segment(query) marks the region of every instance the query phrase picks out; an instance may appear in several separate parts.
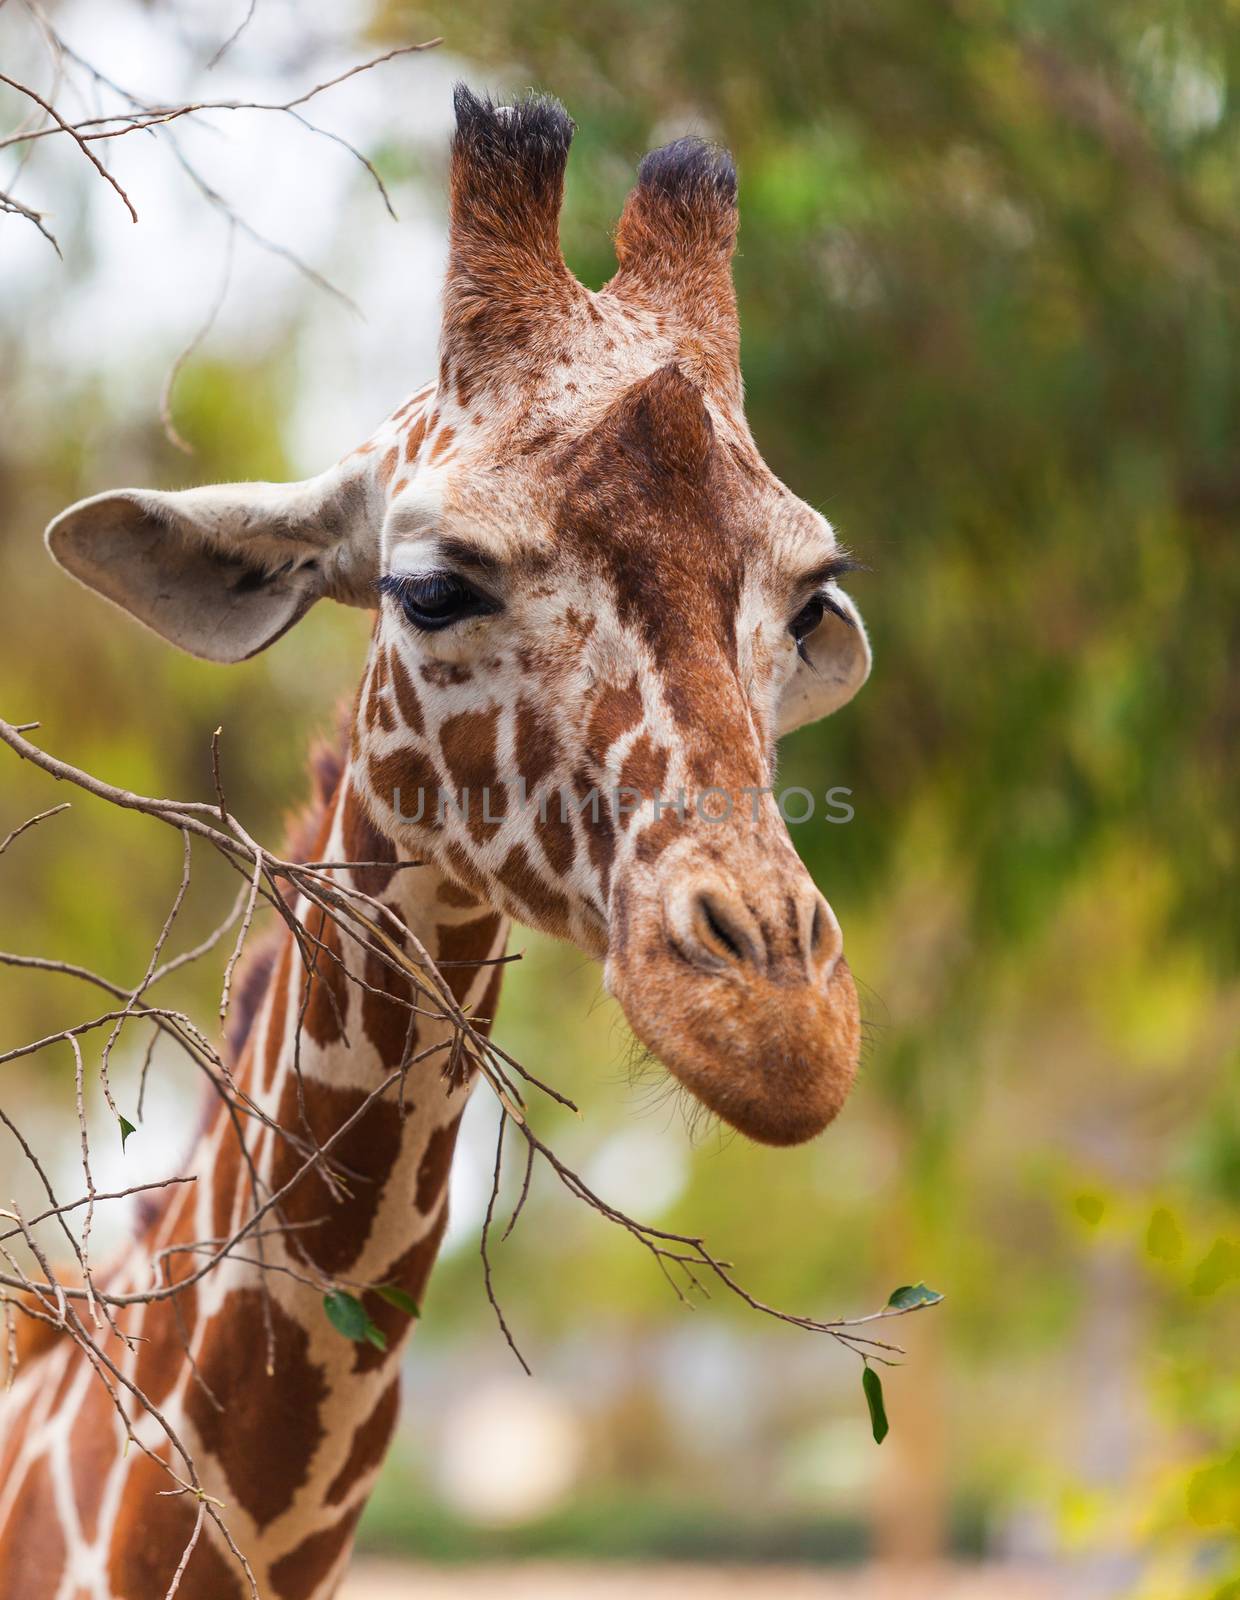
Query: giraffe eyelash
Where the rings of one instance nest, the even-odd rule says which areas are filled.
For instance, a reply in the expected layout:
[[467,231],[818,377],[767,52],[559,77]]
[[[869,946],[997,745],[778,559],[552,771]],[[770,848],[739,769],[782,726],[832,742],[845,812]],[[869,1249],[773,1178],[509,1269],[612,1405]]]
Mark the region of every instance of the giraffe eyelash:
[[802,574],[796,586],[814,592],[821,591],[831,584],[854,572],[867,572],[873,569],[839,549],[821,565]]

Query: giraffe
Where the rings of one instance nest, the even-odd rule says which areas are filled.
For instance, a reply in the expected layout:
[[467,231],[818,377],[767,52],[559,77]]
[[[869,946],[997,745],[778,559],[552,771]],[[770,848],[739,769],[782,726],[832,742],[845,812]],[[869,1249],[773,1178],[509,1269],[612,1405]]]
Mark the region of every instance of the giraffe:
[[[555,100],[535,94],[503,107],[458,85],[439,372],[350,456],[306,482],[105,492],[67,509],[47,530],[51,555],[73,575],[179,647],[209,661],[237,662],[272,644],[322,596],[377,613],[348,729],[315,757],[316,797],[299,833],[301,859],[342,862],[337,878],[384,902],[439,963],[456,999],[485,1028],[494,1014],[510,919],[549,931],[596,957],[637,1038],[707,1108],[751,1138],[781,1146],[816,1136],[839,1111],[856,1073],[858,1006],[837,920],[796,856],[772,790],[777,735],[844,705],[868,676],[870,653],[860,615],[837,581],[850,566],[829,523],[779,482],[761,459],[744,419],[731,259],[737,229],[736,172],[726,152],[688,138],[646,156],[616,229],[617,274],[597,293],[576,282],[562,259],[557,226],[573,123]],[[322,1281],[396,1285],[420,1304],[447,1219],[447,1178],[468,1085],[439,1065],[446,1024],[411,1008],[404,980],[300,900],[293,907],[329,958],[305,971],[288,930],[249,969],[233,1074],[264,1114],[248,1171],[233,1121],[218,1104],[205,1118],[188,1168],[198,1181],[163,1192],[106,1282],[113,1294],[193,1275],[180,1243],[228,1239],[253,1199],[285,1185],[311,1142],[333,1136],[345,1185],[314,1167],[287,1195],[260,1262],[239,1248],[177,1295],[120,1312],[136,1345],[105,1348],[185,1440],[266,1600],[325,1600],[335,1592],[397,1416],[399,1350],[413,1320],[404,1305],[364,1296],[387,1347],[345,1341],[323,1315]],[[0,1592],[10,1600],[155,1600],[169,1590],[195,1526],[195,1500],[172,1493],[160,1462],[125,1444],[113,1400],[72,1340],[36,1321],[0,1424]],[[178,1579],[181,1600],[239,1600],[249,1592],[235,1557],[206,1522]],[[161,1460],[176,1460],[158,1427],[120,1392],[138,1438]],[[412,1059],[403,1094],[367,1099],[388,1072]]]

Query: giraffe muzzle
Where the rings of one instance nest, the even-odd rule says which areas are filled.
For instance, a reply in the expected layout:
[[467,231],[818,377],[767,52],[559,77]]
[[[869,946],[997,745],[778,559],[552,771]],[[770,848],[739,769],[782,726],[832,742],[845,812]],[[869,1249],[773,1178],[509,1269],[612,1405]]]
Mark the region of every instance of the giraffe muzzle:
[[607,979],[637,1037],[703,1105],[749,1137],[773,1145],[799,1144],[819,1134],[839,1113],[855,1078],[860,1040],[859,1011],[855,986],[843,952],[838,920],[799,864],[775,875],[755,861],[732,861],[730,872],[681,860],[666,883],[657,875],[639,884],[618,885]]

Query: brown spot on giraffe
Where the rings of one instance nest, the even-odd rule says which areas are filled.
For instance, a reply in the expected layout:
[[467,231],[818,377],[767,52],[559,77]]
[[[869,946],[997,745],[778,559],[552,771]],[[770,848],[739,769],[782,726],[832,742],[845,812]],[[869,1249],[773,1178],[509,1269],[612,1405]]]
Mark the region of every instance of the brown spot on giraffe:
[[[399,1287],[422,1309],[427,1283],[447,1225],[448,1210],[446,1196],[436,1218],[424,1235],[389,1265],[379,1281]],[[367,1342],[355,1345],[353,1371],[360,1374],[372,1371],[389,1359],[400,1338],[408,1329],[411,1320],[408,1314],[372,1291],[362,1297],[369,1316],[386,1338],[388,1345],[386,1352]]]
[[420,417],[411,423],[405,438],[404,454],[406,462],[413,464],[416,460],[426,435],[426,423],[424,417]]
[[439,774],[428,754],[414,746],[405,746],[370,763],[369,772],[371,785],[382,804],[405,816],[414,818],[421,827],[431,829],[439,827],[438,806]]
[[212,1229],[214,1238],[225,1239],[231,1236],[241,1174],[242,1155],[237,1131],[231,1121],[227,1119],[220,1128],[218,1149],[211,1170]]
[[361,1478],[377,1468],[383,1459],[397,1419],[400,1397],[400,1378],[395,1376],[382,1393],[372,1412],[355,1430],[347,1456],[326,1492],[326,1503],[333,1505],[341,1503]]
[[[266,1372],[262,1407],[218,1410],[200,1385],[189,1385],[184,1407],[206,1450],[217,1459],[237,1500],[261,1529],[288,1509],[309,1474],[311,1460],[323,1436],[319,1412],[328,1392],[322,1368],[310,1359],[308,1334],[275,1297],[257,1288],[232,1289],[205,1331],[198,1362],[204,1386],[216,1397],[235,1393],[256,1366],[266,1366],[268,1312],[275,1346],[271,1372]],[[280,1450],[274,1453],[269,1447],[272,1427],[279,1428]]]
[[[382,1189],[400,1146],[401,1117],[393,1098],[374,1099],[333,1145],[324,1159],[341,1171],[341,1183],[335,1191],[326,1183],[317,1165],[302,1177],[281,1203],[288,1222],[302,1225],[290,1239],[292,1249],[330,1275],[345,1274],[363,1250],[379,1206]],[[320,1147],[344,1127],[369,1098],[363,1090],[339,1087],[305,1076],[300,1083],[289,1073],[277,1113],[279,1123],[304,1142],[309,1135]],[[302,1167],[308,1157],[285,1138],[276,1142],[272,1163],[272,1183],[282,1189]]]
[[[137,1456],[125,1486],[111,1540],[112,1553],[107,1576],[113,1592],[120,1596],[162,1596],[168,1589],[193,1532],[197,1512],[188,1496],[166,1496],[160,1492],[177,1486],[157,1463],[143,1455]],[[178,1587],[176,1600],[242,1600],[244,1581],[232,1555],[220,1552],[208,1525],[204,1525]],[[25,1590],[4,1591],[25,1596]]]
[[[395,875],[387,866],[396,862],[396,852],[390,839],[375,827],[355,786],[350,782],[344,793],[342,819],[342,837],[348,861],[363,864],[351,868],[353,882],[362,892],[374,898],[382,896]],[[399,662],[394,655],[392,659],[394,681]]]
[[[29,1291],[22,1291],[15,1294],[12,1302],[18,1312],[13,1327],[17,1369],[49,1351],[64,1337],[64,1329],[48,1319],[39,1296]],[[0,1484],[7,1464],[4,1457],[0,1457]]]
[[567,915],[568,903],[566,897],[547,883],[532,862],[524,846],[518,843],[511,848],[496,872],[497,881],[506,888],[539,920],[562,918]]
[[[138,1348],[134,1381],[154,1404],[162,1407],[176,1386],[185,1360],[186,1347],[197,1320],[198,1294],[196,1286],[191,1284],[180,1289],[175,1296],[151,1303],[146,1310],[142,1325],[142,1342]],[[165,1259],[163,1287],[180,1284],[191,1275],[198,1263],[193,1253],[170,1253]],[[191,1218],[183,1218],[171,1243],[191,1243],[198,1237]]]
[[583,616],[574,606],[568,606],[564,615],[564,625],[569,634],[580,646],[584,646],[593,633],[597,625],[597,619],[592,616]]
[[608,684],[601,690],[594,702],[587,730],[586,749],[589,759],[600,767],[605,763],[607,752],[627,732],[639,725],[643,716],[642,696],[638,678],[635,673],[625,684]]
[[0,1593],[24,1600],[55,1600],[66,1552],[65,1539],[56,1509],[55,1493],[49,1463],[40,1457],[27,1467],[8,1522],[10,1533],[0,1548]]
[[636,848],[636,857],[644,865],[652,865],[667,847],[682,834],[686,825],[684,819],[678,811],[669,808],[656,820],[650,823],[639,835]]
[[494,785],[496,773],[496,737],[499,720],[499,708],[494,706],[483,711],[459,713],[445,720],[440,729],[440,743],[450,783],[459,797],[468,788],[481,808],[483,788]]
[[657,795],[669,802],[676,797],[662,796],[662,787],[667,773],[670,751],[666,746],[656,745],[648,733],[643,732],[630,746],[621,768],[618,787],[630,790],[647,801]]
[[284,1045],[287,1022],[288,998],[293,952],[292,942],[286,942],[276,965],[274,981],[271,990],[271,1003],[268,1011],[267,1028],[264,1046],[264,1070],[262,1084],[264,1090],[269,1089],[273,1083]]
[[463,1005],[478,973],[479,963],[491,956],[499,933],[501,918],[492,913],[465,923],[439,925],[437,929],[437,957],[445,981],[458,1004]]
[[460,1120],[459,1116],[450,1123],[435,1129],[431,1134],[418,1169],[415,1203],[420,1212],[428,1215],[440,1198],[446,1185],[459,1130]]
[[313,964],[313,970],[305,974],[303,979],[304,1027],[307,1034],[322,1049],[344,1038],[350,987],[343,965],[339,931],[336,922],[328,918],[324,909],[315,906],[306,914],[305,925],[308,941],[308,958]]
[[434,688],[441,689],[462,685],[471,681],[473,674],[472,669],[458,662],[432,660],[422,664],[420,671],[423,680]]
[[[83,1441],[82,1447],[70,1457],[70,1470],[73,1496],[83,1535],[89,1541],[94,1541],[98,1528],[98,1517],[109,1470],[114,1460],[118,1446],[119,1420],[110,1397],[101,1383],[92,1383],[84,1397],[77,1419],[77,1428]],[[10,1592],[0,1587],[0,1592]]]
[[572,786],[578,803],[579,813],[588,819],[587,838],[589,857],[599,875],[603,895],[608,893],[611,868],[616,846],[616,838],[611,806],[606,802],[587,772],[579,770],[574,774]]
[[395,1068],[416,1051],[418,1035],[416,1014],[411,1008],[415,993],[411,980],[384,960],[372,945],[367,945],[363,977],[368,986],[362,993],[362,1017],[364,1034],[374,1046],[384,1069]]
[[311,1600],[350,1543],[361,1508],[352,1508],[343,1515],[337,1523],[310,1535],[292,1550],[271,1565],[271,1579],[277,1600]]
[[518,772],[524,783],[527,796],[532,796],[540,783],[555,770],[561,759],[561,745],[553,722],[546,709],[532,700],[523,697],[517,704],[515,731],[515,749]]
[[400,718],[407,729],[418,736],[425,735],[425,725],[421,705],[414,685],[397,650],[393,650],[390,655],[392,679]]
[[385,692],[385,685],[381,680],[381,675],[377,672],[372,682],[367,709],[367,723],[372,729],[377,727],[382,731],[388,733],[395,731],[396,722],[389,698]]
[[540,807],[534,811],[534,824],[536,835],[553,872],[561,878],[567,875],[576,857],[576,846],[571,822],[566,814],[559,795],[554,795],[545,808]]
[[482,902],[472,894],[450,879],[443,879],[436,890],[437,899],[446,906],[458,909],[481,909]]

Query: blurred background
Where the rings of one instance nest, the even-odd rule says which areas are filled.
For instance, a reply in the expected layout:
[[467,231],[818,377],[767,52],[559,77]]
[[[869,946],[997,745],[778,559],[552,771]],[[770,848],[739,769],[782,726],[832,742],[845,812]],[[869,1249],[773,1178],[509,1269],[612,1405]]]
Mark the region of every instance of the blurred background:
[[[329,8],[263,0],[214,66],[246,6],[74,0],[40,11],[13,0],[0,8],[2,70],[46,91],[59,69],[42,24],[135,96],[282,102],[375,53],[442,34],[442,47],[378,65],[302,109],[374,163],[400,220],[347,149],[280,112],[217,112],[96,147],[135,202],[138,226],[76,148],[59,137],[0,149],[0,187],[47,216],[64,262],[23,216],[0,216],[0,710],[61,756],[142,792],[210,797],[210,733],[220,724],[232,808],[270,845],[305,792],[304,750],[357,680],[368,619],[323,607],[263,657],[229,670],[182,659],[52,571],[38,535],[63,504],[110,486],[305,476],[347,452],[434,370],[452,84],[554,91],[578,120],[562,233],[569,265],[592,287],[611,274],[610,232],[644,150],[687,130],[726,141],[740,168],[742,236],[736,265],[750,421],[771,468],[827,514],[870,570],[850,584],[872,631],[876,670],[859,700],[783,748],[785,782],[853,790],[854,821],[791,830],[841,920],[867,1013],[866,1067],[844,1117],[812,1147],[776,1152],[687,1126],[655,1078],[630,1079],[628,1038],[592,964],[518,929],[497,1032],[505,1047],[583,1104],[582,1121],[541,1109],[540,1128],[601,1193],[651,1222],[706,1234],[762,1298],[814,1315],[868,1312],[897,1284],[927,1280],[947,1302],[898,1326],[910,1361],[885,1377],[891,1436],[872,1444],[855,1361],[835,1346],[717,1299],[687,1315],[642,1252],[539,1175],[521,1227],[494,1255],[500,1294],[535,1376],[518,1370],[486,1304],[476,1247],[495,1140],[492,1103],[475,1097],[453,1179],[453,1225],[409,1354],[402,1428],[360,1535],[385,1558],[819,1564],[874,1562],[909,1575],[883,1594],[924,1595],[943,1561],[1032,1574],[1043,1593],[1223,1600],[1240,1594],[1240,899],[1236,888],[1240,443],[1240,7],[1208,0],[889,0],[624,0],[342,1]],[[179,879],[180,841],[76,794],[73,809],[15,842],[0,865],[0,946],[85,963],[129,984],[139,977]],[[101,1133],[99,1186],[166,1174],[195,1126],[197,1083],[158,1053],[142,1125],[127,1146]],[[62,1171],[76,1161],[71,1056],[61,1049],[0,1069],[0,1099]],[[69,979],[0,968],[0,1052],[91,1013]],[[0,754],[0,834],[65,795]],[[178,947],[210,927],[235,891],[204,859]],[[210,1020],[220,971],[203,967],[169,984],[170,996]],[[76,70],[78,116],[116,104],[105,81]],[[26,1192],[15,1146],[3,1146],[0,1195]],[[161,390],[179,359],[169,408],[189,456],[160,427]],[[131,1105],[142,1049],[112,1068]],[[5,129],[32,107],[0,84]],[[128,1218],[114,1205],[96,1231],[123,1238]]]

